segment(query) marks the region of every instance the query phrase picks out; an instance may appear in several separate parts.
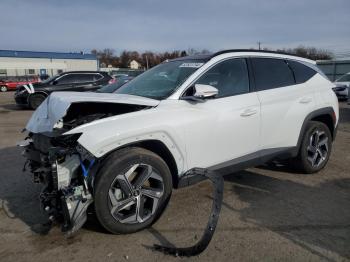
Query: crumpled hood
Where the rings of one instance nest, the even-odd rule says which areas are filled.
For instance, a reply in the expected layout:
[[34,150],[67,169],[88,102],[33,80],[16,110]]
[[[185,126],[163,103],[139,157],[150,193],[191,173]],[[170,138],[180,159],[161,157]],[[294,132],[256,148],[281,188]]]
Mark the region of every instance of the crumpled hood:
[[75,103],[84,102],[98,102],[122,104],[140,105],[145,106],[149,106],[153,107],[158,105],[160,101],[148,98],[130,95],[123,94],[119,94],[80,92],[54,92],[38,107],[31,117],[26,126],[26,130],[34,133],[51,132],[55,124],[62,118],[66,115],[67,111],[71,104]]

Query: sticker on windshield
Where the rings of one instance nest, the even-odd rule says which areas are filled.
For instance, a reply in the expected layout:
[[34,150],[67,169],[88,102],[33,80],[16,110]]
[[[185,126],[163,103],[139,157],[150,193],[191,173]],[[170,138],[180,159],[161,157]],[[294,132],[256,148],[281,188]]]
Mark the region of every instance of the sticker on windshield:
[[180,67],[186,67],[193,68],[197,68],[201,67],[204,63],[184,63],[179,66]]

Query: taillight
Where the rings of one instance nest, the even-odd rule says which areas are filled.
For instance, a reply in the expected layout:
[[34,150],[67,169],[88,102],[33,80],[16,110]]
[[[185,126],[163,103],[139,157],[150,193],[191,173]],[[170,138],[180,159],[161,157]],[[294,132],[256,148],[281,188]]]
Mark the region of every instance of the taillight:
[[110,79],[108,83],[111,84],[116,83],[117,80],[115,78],[111,78],[113,79]]

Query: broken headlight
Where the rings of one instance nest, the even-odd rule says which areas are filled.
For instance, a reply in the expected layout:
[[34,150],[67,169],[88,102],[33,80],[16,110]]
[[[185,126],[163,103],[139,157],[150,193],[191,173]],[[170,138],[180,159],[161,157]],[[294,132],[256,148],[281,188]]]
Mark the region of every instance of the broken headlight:
[[71,148],[76,146],[77,145],[77,141],[80,137],[83,134],[81,133],[74,133],[76,134],[63,135],[55,137],[51,140],[51,144],[56,147],[62,147],[67,148],[67,147]]

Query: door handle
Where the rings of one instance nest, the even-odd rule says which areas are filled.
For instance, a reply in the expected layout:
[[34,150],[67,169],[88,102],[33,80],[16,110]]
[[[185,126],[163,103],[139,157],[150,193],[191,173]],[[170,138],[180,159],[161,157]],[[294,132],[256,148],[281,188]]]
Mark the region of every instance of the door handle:
[[247,109],[243,111],[240,115],[240,116],[245,117],[253,115],[257,113],[258,111],[255,109]]
[[306,104],[310,103],[312,100],[313,99],[309,97],[306,97],[302,98],[299,102],[299,103]]

